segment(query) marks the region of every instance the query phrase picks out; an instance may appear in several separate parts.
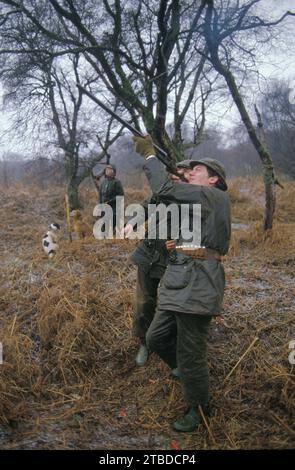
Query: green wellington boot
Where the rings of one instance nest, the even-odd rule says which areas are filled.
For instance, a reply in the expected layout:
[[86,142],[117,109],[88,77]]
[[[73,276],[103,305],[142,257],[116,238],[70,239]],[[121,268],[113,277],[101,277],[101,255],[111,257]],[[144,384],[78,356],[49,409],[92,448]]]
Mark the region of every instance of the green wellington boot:
[[184,416],[173,423],[173,428],[177,431],[186,432],[190,432],[194,431],[201,422],[201,418],[199,414],[194,407],[190,407]]
[[146,345],[142,344],[141,344],[135,359],[136,364],[141,367],[145,365],[147,361],[149,353],[147,348]]

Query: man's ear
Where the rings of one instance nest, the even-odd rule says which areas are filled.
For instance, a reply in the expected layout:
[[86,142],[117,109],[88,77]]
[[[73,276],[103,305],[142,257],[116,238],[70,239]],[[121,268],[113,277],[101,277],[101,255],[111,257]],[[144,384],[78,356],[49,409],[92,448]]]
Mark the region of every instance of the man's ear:
[[215,185],[219,180],[219,176],[210,176],[209,179],[209,184],[211,185]]

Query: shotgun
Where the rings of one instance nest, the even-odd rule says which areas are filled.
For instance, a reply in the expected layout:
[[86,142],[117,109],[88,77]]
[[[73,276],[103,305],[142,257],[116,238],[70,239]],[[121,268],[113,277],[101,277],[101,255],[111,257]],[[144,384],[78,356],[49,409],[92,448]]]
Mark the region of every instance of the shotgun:
[[[129,123],[108,107],[106,104],[101,101],[95,96],[83,87],[77,83],[77,86],[81,91],[108,113],[125,127],[129,130],[135,135],[141,137],[145,137],[142,133]],[[154,147],[156,151],[156,156],[166,167],[168,172],[173,174],[179,177],[182,181],[186,182],[185,177],[184,179],[183,175],[178,174],[177,168],[174,163],[171,157],[162,148],[157,145],[153,143]]]

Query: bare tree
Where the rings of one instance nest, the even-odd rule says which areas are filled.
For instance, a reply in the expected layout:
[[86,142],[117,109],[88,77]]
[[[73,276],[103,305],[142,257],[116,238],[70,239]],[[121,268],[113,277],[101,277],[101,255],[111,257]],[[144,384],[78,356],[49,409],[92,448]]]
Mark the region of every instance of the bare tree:
[[[98,78],[93,74],[85,73],[85,63],[78,53],[70,55],[66,58],[55,58],[39,51],[21,56],[14,56],[14,60],[9,57],[9,61],[6,61],[6,68],[2,75],[6,89],[6,101],[10,102],[16,110],[16,126],[18,131],[26,127],[30,130],[34,129],[35,138],[49,142],[50,140],[64,152],[64,164],[67,182],[67,191],[71,208],[79,207],[78,190],[80,184],[86,177],[91,175],[92,168],[108,154],[108,149],[120,134],[121,128],[114,131],[112,119],[107,121],[106,126],[103,120],[103,115],[88,104],[83,107],[83,96],[77,87],[77,83],[86,85]],[[53,47],[47,39],[47,50]],[[23,39],[26,33],[22,30]]]
[[[80,1],[67,0],[63,2],[54,0],[35,2],[29,1],[2,0],[3,29],[9,32],[14,16],[21,17],[22,21],[58,45],[55,55],[79,51],[83,53],[111,95],[122,104],[137,128],[142,118],[148,132],[152,134],[153,138],[176,158],[181,158],[180,154],[183,150],[181,130],[186,115],[193,112],[196,102],[195,98],[199,83],[204,80],[205,60],[195,56],[194,49],[201,37],[198,28],[205,2],[197,0],[184,1],[174,0],[149,1],[139,0],[135,2],[116,0],[112,2],[104,0],[98,4],[92,0]],[[174,134],[171,138],[166,131],[167,116],[170,106],[174,120]],[[13,52],[7,41],[9,34],[1,34],[5,38],[1,52]],[[17,53],[30,53],[34,47],[26,46],[13,51]],[[203,88],[206,94],[207,83]]]
[[[83,111],[82,107],[83,93],[75,86],[81,83],[79,67],[79,54],[75,54],[70,58],[74,75],[74,83],[70,82],[63,68],[58,71],[53,65],[52,61],[47,65],[45,71],[47,79],[47,87],[48,97],[52,113],[53,120],[57,133],[59,146],[64,152],[67,181],[67,191],[69,198],[69,203],[71,208],[79,208],[78,189],[80,184],[86,177],[91,175],[92,168],[107,155],[108,159],[108,149],[120,135],[121,128],[111,135],[113,119],[108,119],[108,124],[104,128],[104,136],[100,137],[99,133],[95,133],[97,142],[95,147],[98,147],[99,151],[92,151],[85,159],[81,158],[81,147],[87,148],[90,147],[94,137],[94,129],[87,125],[87,117]],[[83,86],[92,81],[94,78],[84,81]]]
[[268,21],[258,16],[256,11],[253,15],[250,10],[261,0],[252,0],[247,1],[242,5],[236,0],[226,4],[223,1],[205,0],[206,10],[203,32],[208,52],[208,58],[211,62],[218,73],[223,76],[251,140],[261,159],[264,171],[264,182],[266,194],[266,202],[264,222],[264,226],[265,230],[272,228],[275,205],[275,183],[276,179],[272,159],[270,153],[259,137],[246,106],[242,94],[239,89],[232,64],[237,57],[235,57],[235,49],[237,49],[254,61],[255,57],[253,50],[247,50],[241,42],[239,45],[239,33],[247,31],[255,32],[256,35],[262,34],[263,30],[267,30],[268,34],[267,40],[271,39],[270,32],[272,27],[276,26],[282,22],[287,16],[295,16],[295,14],[288,11],[281,17],[277,20],[272,21]]

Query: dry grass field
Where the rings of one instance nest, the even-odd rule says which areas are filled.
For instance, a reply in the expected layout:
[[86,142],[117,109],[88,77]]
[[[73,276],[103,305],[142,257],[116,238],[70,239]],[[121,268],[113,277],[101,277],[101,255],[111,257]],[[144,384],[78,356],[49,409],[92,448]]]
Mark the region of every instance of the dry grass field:
[[[134,358],[137,344],[131,333],[133,296],[135,290],[136,268],[127,260],[136,243],[129,241],[99,241],[90,237],[70,243],[67,237],[62,191],[58,188],[47,191],[19,185],[0,192],[0,241],[1,263],[0,306],[0,341],[3,346],[3,362],[0,366],[0,449],[287,449],[295,446],[295,386],[294,367],[288,361],[290,340],[295,339],[294,311],[295,307],[295,183],[285,181],[285,190],[278,189],[276,221],[272,233],[264,234],[262,230],[263,204],[263,186],[259,180],[238,179],[231,182],[230,191],[233,207],[233,236],[230,252],[225,263],[227,282],[223,320],[212,322],[209,345],[209,359],[211,376],[212,416],[192,434],[179,434],[171,430],[171,423],[185,409],[180,384],[171,378],[168,368],[153,354],[145,368],[135,368]],[[53,260],[48,259],[41,246],[41,239],[51,222],[58,222],[62,226],[59,252]],[[82,194],[85,218],[92,224],[92,209],[96,202],[95,189],[84,187]],[[129,190],[126,203],[142,201],[145,192]]]

